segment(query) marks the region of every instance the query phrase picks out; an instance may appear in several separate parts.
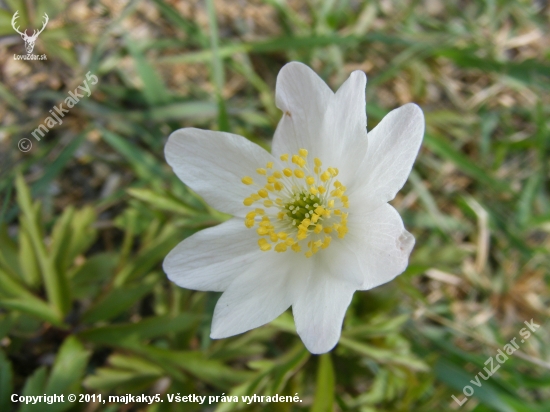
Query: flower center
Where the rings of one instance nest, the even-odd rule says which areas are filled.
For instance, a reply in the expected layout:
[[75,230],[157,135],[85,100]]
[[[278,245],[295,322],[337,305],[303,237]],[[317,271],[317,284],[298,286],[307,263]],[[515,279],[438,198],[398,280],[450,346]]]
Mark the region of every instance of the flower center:
[[[273,170],[274,162],[268,162],[265,168],[258,168],[256,171],[262,184],[257,183],[251,176],[242,177],[242,184],[255,186],[258,190],[243,200],[244,205],[253,208],[246,216],[245,225],[249,228],[255,227],[259,237],[258,244],[262,251],[274,250],[278,252],[284,252],[289,248],[298,253],[304,248],[306,257],[310,257],[321,249],[328,248],[333,237],[344,238],[347,232],[348,198],[344,194],[347,188],[334,178],[338,175],[338,169],[330,166],[323,171],[321,159],[315,158],[313,172],[311,172],[308,163],[308,151],[300,148],[299,153],[291,156],[285,154],[280,157],[285,167],[280,170]],[[259,203],[266,208],[259,209]]]

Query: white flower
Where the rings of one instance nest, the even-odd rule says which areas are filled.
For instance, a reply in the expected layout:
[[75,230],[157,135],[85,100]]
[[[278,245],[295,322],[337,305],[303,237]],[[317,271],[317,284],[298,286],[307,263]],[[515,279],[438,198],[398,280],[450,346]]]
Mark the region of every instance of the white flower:
[[355,290],[367,290],[388,282],[404,271],[414,244],[414,237],[405,230],[399,214],[387,202],[393,199],[407,179],[420,146],[424,131],[423,113],[417,105],[407,104],[389,113],[367,136],[365,106],[366,74],[356,70],[335,94],[308,66],[293,62],[284,66],[278,75],[276,89],[276,104],[284,112],[273,139],[272,154],[242,137],[233,134],[188,128],[178,130],[171,134],[165,148],[166,158],[179,178],[215,208],[234,216],[230,220],[199,232],[181,242],[166,257],[163,267],[170,280],[185,288],[207,291],[224,291],[215,308],[211,333],[211,338],[223,338],[242,333],[270,322],[291,306],[298,334],[311,353],[323,353],[332,349],[339,339],[345,313]]

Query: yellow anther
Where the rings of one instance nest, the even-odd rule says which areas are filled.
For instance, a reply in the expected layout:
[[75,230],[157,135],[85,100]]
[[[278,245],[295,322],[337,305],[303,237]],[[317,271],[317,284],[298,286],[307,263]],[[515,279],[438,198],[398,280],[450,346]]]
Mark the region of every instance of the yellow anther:
[[256,172],[261,175],[266,175],[267,172],[266,169],[262,168],[258,168],[257,170],[256,168]]
[[298,243],[294,243],[291,247],[292,250],[297,253],[301,251],[300,245]]
[[346,202],[348,202],[348,196],[341,196],[341,201],[345,203]]
[[314,163],[316,167],[320,167],[322,164],[321,160],[318,158],[314,158]]
[[299,169],[295,169],[294,171],[294,175],[298,178],[303,178],[305,174],[304,174],[303,170]]
[[339,172],[337,168],[335,168],[329,167],[328,170],[333,177],[337,176]]
[[279,239],[284,240],[287,238],[288,234],[285,232],[279,232],[277,235]]
[[302,224],[300,226],[305,228],[307,229],[311,223],[311,220],[307,218],[305,219],[303,219]]
[[316,195],[318,194],[318,190],[315,186],[311,186],[309,190],[309,191],[312,195]]
[[325,227],[324,230],[325,233],[329,234],[331,233],[333,229],[330,227]]
[[346,233],[348,232],[348,230],[346,226],[341,226],[338,231],[338,237],[340,238],[344,238]]
[[315,213],[319,215],[323,214],[323,213],[325,210],[326,209],[322,206],[318,206],[314,211]]
[[341,215],[341,210],[339,209],[335,209],[334,212],[335,215]]
[[307,150],[302,148],[303,149],[299,149],[299,152],[300,156],[305,157],[308,155],[308,151]]
[[343,185],[341,184],[338,180],[334,182],[333,185],[337,188]]
[[277,213],[279,214],[277,215],[279,220],[283,220],[285,215],[285,212],[281,212],[283,211]]
[[267,244],[260,245],[260,249],[263,251],[267,251],[271,249],[271,245],[269,243],[265,243]]
[[274,183],[278,180],[273,176],[270,176],[267,178],[267,182],[270,183]]
[[314,167],[314,173],[318,175],[320,172],[320,167],[316,167],[318,166]]
[[323,242],[320,240],[318,240],[313,243],[314,247],[318,247],[317,248],[321,246]]
[[245,226],[248,228],[252,228],[254,225],[255,221],[252,219],[246,219],[245,222]]
[[265,207],[269,207],[268,208],[273,206],[273,201],[269,200],[270,199],[265,199],[263,203]]
[[272,168],[274,163],[271,161],[267,163],[266,166],[269,170],[270,169]]
[[311,218],[311,222],[316,223],[320,217],[318,214],[314,213],[313,214]]
[[256,193],[254,193],[250,195],[250,199],[251,198],[255,201],[259,200],[261,197]]
[[282,178],[282,175],[280,171],[275,171],[274,173],[273,171],[273,176],[278,179]]
[[275,201],[276,204],[280,206],[284,205],[283,204],[283,200],[279,198],[278,197]]
[[256,212],[252,211],[246,214],[246,219],[251,219],[253,220],[256,216]]
[[261,226],[257,228],[257,234],[261,236],[268,234],[268,229],[265,227]]
[[269,233],[271,242],[277,242],[278,240],[278,239],[277,235],[273,232]]
[[317,235],[318,234],[323,230],[323,226],[320,224],[316,224],[314,231]]
[[310,250],[305,253],[306,258],[310,258],[313,254],[314,253]]
[[251,177],[247,176],[246,176],[242,178],[242,183],[246,184],[244,185],[249,185],[253,184],[253,179]]
[[274,183],[274,188],[278,191],[282,191],[280,190],[284,189],[284,185],[277,181],[277,182]]
[[287,160],[288,162],[289,154],[284,154],[280,156],[280,158],[281,160],[286,162]]
[[264,198],[268,197],[268,193],[266,189],[261,189],[258,191],[258,195],[262,197],[263,198]]
[[315,182],[315,181],[314,177],[310,176],[309,175],[306,179],[306,183],[309,185],[313,185]]
[[267,189],[268,191],[272,191],[271,192],[275,190],[273,185],[269,184],[268,184],[264,186],[266,190]]
[[329,172],[326,171],[322,173],[321,176],[320,175],[322,181],[325,182],[329,180],[331,176]]
[[321,194],[325,193],[326,192],[326,188],[323,186],[318,186],[318,189]]
[[291,246],[295,244],[295,240],[293,238],[289,237],[285,239],[285,243],[289,246]]
[[328,202],[328,207],[330,208],[334,207],[334,199],[330,199]]
[[298,240],[302,240],[306,238],[307,238],[307,231],[303,230],[300,229],[297,234],[297,238]]
[[283,242],[279,242],[275,247],[275,251],[278,252],[284,252],[286,251],[288,246]]
[[283,169],[283,171],[284,175],[288,177],[292,176],[292,170],[290,168],[287,168]]
[[255,201],[251,198],[249,197],[244,199],[243,204],[246,206],[251,206],[254,202]]
[[298,166],[303,167],[306,163],[305,159],[297,155],[293,155],[292,158],[292,162],[298,165]]
[[321,247],[323,249],[327,248],[330,244],[332,238],[330,236],[326,236],[324,239],[324,241]]
[[264,210],[260,208],[257,208],[253,211],[256,211],[254,212],[260,215],[262,215],[266,212]]

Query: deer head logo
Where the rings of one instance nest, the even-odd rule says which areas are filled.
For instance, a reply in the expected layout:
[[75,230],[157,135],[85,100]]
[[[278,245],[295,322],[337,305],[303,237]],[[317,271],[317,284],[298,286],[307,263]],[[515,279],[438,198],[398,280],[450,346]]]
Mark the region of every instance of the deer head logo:
[[36,40],[39,35],[44,29],[49,21],[49,17],[45,12],[44,16],[44,22],[42,28],[37,32],[35,29],[32,36],[28,36],[25,29],[24,33],[19,30],[19,26],[16,27],[16,21],[18,17],[18,10],[13,16],[12,21],[12,26],[16,32],[20,34],[25,43],[25,47],[28,54],[31,54],[34,48]]

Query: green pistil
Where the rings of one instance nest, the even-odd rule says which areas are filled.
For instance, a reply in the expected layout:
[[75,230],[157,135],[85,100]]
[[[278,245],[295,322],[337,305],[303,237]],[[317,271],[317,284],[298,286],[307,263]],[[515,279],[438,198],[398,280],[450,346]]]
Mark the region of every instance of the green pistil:
[[315,209],[322,204],[320,198],[307,192],[301,192],[294,195],[292,200],[284,205],[285,210],[287,215],[291,220],[295,220],[296,222],[295,226],[299,226],[305,218],[311,218]]

